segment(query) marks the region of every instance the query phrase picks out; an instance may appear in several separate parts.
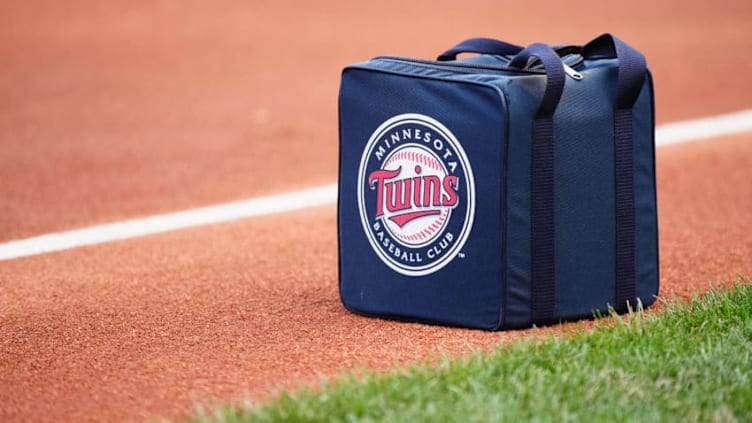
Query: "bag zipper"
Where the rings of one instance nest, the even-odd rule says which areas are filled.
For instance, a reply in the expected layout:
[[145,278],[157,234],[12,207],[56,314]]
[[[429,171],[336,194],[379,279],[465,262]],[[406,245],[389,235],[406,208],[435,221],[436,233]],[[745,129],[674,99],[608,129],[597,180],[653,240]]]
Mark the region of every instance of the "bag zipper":
[[[545,74],[544,69],[520,69],[503,66],[495,66],[456,62],[440,62],[421,59],[393,56],[378,56],[371,60],[384,60],[403,63],[416,64],[426,67],[434,68],[444,70],[460,71],[460,69],[483,70],[501,74],[512,73],[535,74]],[[579,65],[585,60],[581,55],[566,63],[563,62],[564,69],[567,75],[576,80],[583,80],[583,75],[573,68]],[[461,72],[465,74],[470,72]]]
[[572,78],[576,80],[581,80],[583,79],[583,75],[575,70],[575,69],[564,63],[563,62],[564,71]]

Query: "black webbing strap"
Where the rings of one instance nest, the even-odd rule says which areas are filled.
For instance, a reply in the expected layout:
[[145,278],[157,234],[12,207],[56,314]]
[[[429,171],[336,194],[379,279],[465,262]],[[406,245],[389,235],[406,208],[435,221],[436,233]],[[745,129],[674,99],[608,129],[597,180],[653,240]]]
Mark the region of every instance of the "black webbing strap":
[[533,44],[512,59],[509,66],[518,67],[530,63],[530,58],[537,57],[543,65],[546,72],[547,80],[546,89],[532,127],[530,199],[531,251],[531,292],[532,318],[534,323],[546,323],[553,319],[555,304],[554,230],[554,134],[553,115],[563,92],[565,81],[565,72],[560,58],[550,46],[543,44]]
[[585,58],[606,57],[616,57],[618,61],[618,76],[614,125],[615,201],[616,252],[615,271],[615,309],[621,312],[626,311],[629,305],[634,306],[636,302],[635,247],[636,230],[635,225],[634,176],[634,145],[632,108],[639,95],[643,85],[647,69],[645,59],[643,55],[611,34],[604,34],[583,47],[582,53]]
[[553,116],[535,118],[533,132],[533,141],[531,155],[531,249],[532,317],[534,323],[545,323],[551,321],[554,315],[555,303],[555,257],[554,222],[554,139]]

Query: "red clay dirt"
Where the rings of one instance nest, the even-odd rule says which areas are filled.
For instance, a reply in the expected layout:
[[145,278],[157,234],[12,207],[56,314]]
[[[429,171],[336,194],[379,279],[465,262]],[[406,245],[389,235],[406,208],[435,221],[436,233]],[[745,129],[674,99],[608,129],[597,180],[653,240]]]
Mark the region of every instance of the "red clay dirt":
[[[600,2],[566,3],[537,10],[514,3],[442,4],[434,1],[368,5],[279,2],[269,5],[241,3],[134,3],[93,5],[86,2],[0,3],[0,240],[330,182],[336,179],[336,97],[339,69],[347,63],[383,53],[428,56],[469,35],[488,35],[520,42],[584,40],[608,29],[645,51],[655,76],[659,122],[749,108],[751,58],[729,59],[731,53],[752,48],[752,4],[705,6],[706,2],[631,2],[628,10],[610,10]],[[527,336],[529,330],[496,333],[367,319],[344,311],[337,296],[335,209],[331,206],[282,215],[257,218],[15,260],[0,262],[0,421],[131,421],[160,416],[181,419],[212,400],[266,399],[278,386],[312,382],[363,365],[377,370],[427,356],[454,355]],[[659,149],[658,170],[662,296],[687,298],[689,293],[752,271],[752,134]]]
[[[312,210],[217,225],[6,262],[0,268],[3,291],[0,301],[0,420],[129,420],[152,416],[182,417],[194,411],[194,403],[206,404],[212,397],[226,400],[261,399],[279,384],[313,383],[322,375],[335,375],[345,369],[362,366],[378,369],[429,355],[457,354],[526,336],[530,331],[488,332],[384,321],[356,316],[343,309],[337,297],[335,207],[324,207]],[[664,148],[659,153],[662,296],[686,298],[694,290],[706,289],[710,284],[752,272],[752,196],[738,194],[752,189],[747,165],[752,159],[752,141],[749,136]]]
[[465,37],[484,35],[526,44],[533,41],[582,42],[609,30],[644,51],[655,77],[658,122],[664,122],[748,108],[752,82],[752,56],[740,53],[752,48],[752,2],[667,1],[637,0],[622,9],[612,9],[609,2],[496,2],[419,1],[341,2],[182,2],[112,1],[100,4],[72,1],[2,1],[0,10],[0,241],[148,214],[164,212],[331,182],[337,177],[337,97],[340,69],[346,64],[386,53],[431,58]]

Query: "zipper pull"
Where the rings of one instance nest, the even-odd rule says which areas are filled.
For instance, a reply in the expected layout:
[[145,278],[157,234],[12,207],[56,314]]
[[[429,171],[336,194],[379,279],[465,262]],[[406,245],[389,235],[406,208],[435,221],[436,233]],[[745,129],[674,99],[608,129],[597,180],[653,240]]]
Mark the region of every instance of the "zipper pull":
[[581,80],[583,79],[583,75],[571,67],[566,64],[563,64],[564,69],[567,74],[568,75],[572,78],[576,80]]

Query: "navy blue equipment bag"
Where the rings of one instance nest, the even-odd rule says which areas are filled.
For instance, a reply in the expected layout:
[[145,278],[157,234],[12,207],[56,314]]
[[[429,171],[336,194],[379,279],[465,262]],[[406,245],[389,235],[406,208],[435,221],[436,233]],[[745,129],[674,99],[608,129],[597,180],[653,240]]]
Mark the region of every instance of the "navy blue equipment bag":
[[[486,38],[467,39],[433,61],[382,56],[344,69],[339,98],[340,160],[338,218],[340,296],[347,309],[366,315],[488,329],[516,328],[592,316],[611,307],[621,312],[641,302],[644,307],[653,303],[658,291],[658,244],[655,178],[653,86],[643,54],[608,33],[583,46],[534,44],[525,48]],[[467,51],[481,55],[457,61],[456,55]]]

